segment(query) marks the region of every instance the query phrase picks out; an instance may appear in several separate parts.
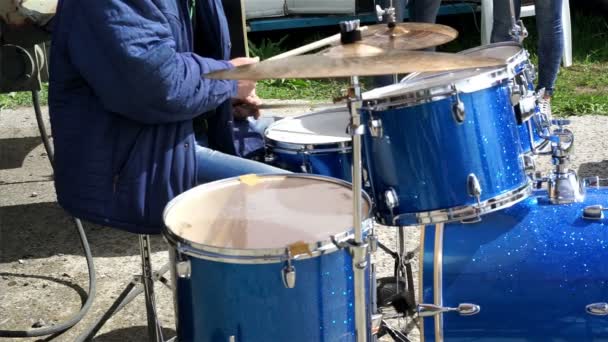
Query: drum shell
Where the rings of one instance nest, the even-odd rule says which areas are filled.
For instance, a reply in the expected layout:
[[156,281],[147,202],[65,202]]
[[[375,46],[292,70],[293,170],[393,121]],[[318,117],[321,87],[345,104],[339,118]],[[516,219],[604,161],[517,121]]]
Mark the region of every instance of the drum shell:
[[[382,224],[399,225],[394,220],[397,214],[422,212],[474,204],[477,200],[468,193],[467,182],[469,174],[475,174],[482,189],[480,200],[486,200],[526,185],[526,178],[519,144],[514,144],[519,138],[516,121],[509,97],[509,91],[506,81],[469,93],[458,93],[465,108],[465,120],[461,123],[454,118],[453,107],[457,100],[455,95],[431,102],[380,111],[367,108],[362,110],[362,122],[367,125],[371,120],[380,119],[382,124],[382,136],[374,136],[368,132],[363,138],[364,160],[371,183],[373,196],[377,211],[377,218]],[[385,202],[384,194],[392,189],[396,191],[399,202],[392,211]]]
[[314,174],[332,177],[351,182],[352,178],[352,146],[351,137],[345,133],[347,128],[350,116],[346,107],[332,107],[280,120],[268,127],[265,133],[266,141],[266,147],[269,164],[293,172]]
[[[530,129],[527,123],[522,124],[518,126],[518,128],[522,150],[524,153],[529,154],[532,152],[532,145],[536,149],[541,149],[548,144],[547,140],[541,137],[540,128],[532,121],[532,137],[533,143],[531,143],[530,138]],[[534,121],[534,118],[529,119]]]
[[341,150],[337,149],[325,152],[319,151],[293,151],[281,149],[275,149],[271,147],[266,147],[270,150],[273,157],[271,164],[278,167],[297,173],[308,173],[322,175],[336,178],[351,182],[352,180],[352,149],[349,147]]
[[[424,254],[422,258],[422,303],[434,303],[434,297],[439,296],[443,306],[454,307],[461,303],[473,303],[481,306],[481,311],[475,316],[461,316],[456,313],[447,313],[437,318],[443,326],[442,332],[437,333],[435,318],[424,319],[425,342],[439,340],[440,333],[446,341],[608,341],[608,322],[606,318],[587,314],[585,308],[588,304],[608,301],[608,264],[605,259],[608,242],[608,220],[591,221],[582,218],[583,207],[599,204],[608,206],[608,189],[589,189],[585,203],[554,205],[548,203],[545,192],[541,192],[505,210],[485,215],[479,224],[446,224],[443,228],[443,241],[437,247],[435,226],[426,227],[422,239]],[[442,280],[434,284],[440,266]]]
[[[525,80],[527,86],[527,90],[532,93],[535,91],[534,82],[536,78],[536,70],[529,59],[529,55],[525,49],[519,44],[515,42],[498,42],[466,50],[461,52],[462,54],[477,55],[486,55],[492,57],[504,59],[507,64],[511,74],[511,81],[515,83]],[[542,129],[538,127],[538,122],[533,121],[540,121],[541,115],[537,107],[536,114],[529,120],[533,120],[532,131],[533,143],[530,142],[530,130],[527,124],[523,123],[519,125],[520,142],[524,153],[532,153],[532,147],[542,149],[546,144],[546,140],[542,138],[540,133]],[[542,133],[547,136],[550,132],[546,131]],[[520,105],[516,103],[515,107]]]
[[[285,263],[242,264],[219,262],[176,253],[171,253],[191,262],[191,278],[178,278],[175,294],[179,341],[203,342],[228,341],[230,336],[235,336],[237,341],[355,341],[354,302],[352,259],[347,250],[341,249],[332,253],[293,262],[296,270],[296,287],[289,289],[284,286],[281,273]],[[369,279],[369,268],[365,278]]]

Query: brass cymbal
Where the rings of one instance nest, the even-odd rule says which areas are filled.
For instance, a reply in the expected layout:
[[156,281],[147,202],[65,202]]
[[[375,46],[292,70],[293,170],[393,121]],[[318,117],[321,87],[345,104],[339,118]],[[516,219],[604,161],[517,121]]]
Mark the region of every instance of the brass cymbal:
[[[359,43],[377,47],[386,50],[419,50],[444,44],[453,40],[458,36],[458,31],[448,26],[436,24],[409,22],[396,24],[393,28],[389,28],[386,24],[373,25],[367,26],[367,30],[362,32],[362,39]],[[329,48],[330,51],[334,48]]]
[[293,56],[275,60],[268,60],[255,64],[245,65],[229,70],[215,72],[204,75],[204,77],[214,79],[251,80],[297,78],[305,79],[316,78],[329,78],[359,76],[371,76],[430,71],[444,71],[460,69],[500,66],[505,65],[504,61],[499,59],[456,54],[419,51],[402,51],[396,50],[386,52],[380,49],[374,53],[368,51],[365,55],[354,56],[346,54],[308,55]]

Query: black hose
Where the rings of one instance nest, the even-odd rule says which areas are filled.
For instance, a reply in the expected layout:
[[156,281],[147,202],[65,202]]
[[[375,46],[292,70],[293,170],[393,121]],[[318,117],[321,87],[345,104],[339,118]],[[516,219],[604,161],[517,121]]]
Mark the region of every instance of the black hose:
[[[49,327],[26,330],[0,330],[0,337],[20,338],[25,337],[36,337],[54,334],[64,331],[72,327],[80,321],[89,310],[93,302],[96,291],[96,278],[92,254],[81,222],[78,218],[74,218],[74,222],[79,235],[81,244],[86,258],[89,276],[89,289],[86,301],[77,314],[62,323]],[[54,165],[54,154],[45,129],[37,91],[33,91],[32,94],[33,103],[37,121],[43,143],[47,152],[48,158],[51,162],[51,165]]]
[[47,156],[50,162],[52,167],[54,168],[54,154],[52,146],[50,143],[48,134],[45,127],[39,100],[39,95],[38,91],[32,91],[32,100],[34,107],[34,109],[39,130],[44,147],[47,153]]

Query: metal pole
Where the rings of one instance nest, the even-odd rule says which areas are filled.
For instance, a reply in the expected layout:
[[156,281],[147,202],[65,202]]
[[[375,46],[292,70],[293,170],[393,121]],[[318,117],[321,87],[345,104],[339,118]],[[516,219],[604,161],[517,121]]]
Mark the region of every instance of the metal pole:
[[154,281],[152,277],[153,275],[151,260],[151,254],[150,237],[147,235],[140,235],[139,237],[141,257],[142,259],[142,282],[144,286],[145,297],[147,313],[149,341],[161,342],[163,341],[162,332],[157,317],[155,306]]
[[367,342],[369,333],[366,301],[365,270],[367,266],[367,246],[364,242],[362,227],[362,190],[361,135],[363,134],[359,111],[361,104],[361,90],[358,77],[354,75],[351,79],[351,83],[354,94],[354,98],[350,100],[351,130],[353,145],[352,151],[353,163],[352,175],[353,187],[353,224],[355,236],[355,241],[351,247],[353,263],[355,304],[355,325],[357,340],[359,342]]
[[514,1],[512,0],[508,0],[509,2],[510,10],[510,14],[512,26],[512,27],[515,31],[518,26],[517,25],[517,20],[515,10]]

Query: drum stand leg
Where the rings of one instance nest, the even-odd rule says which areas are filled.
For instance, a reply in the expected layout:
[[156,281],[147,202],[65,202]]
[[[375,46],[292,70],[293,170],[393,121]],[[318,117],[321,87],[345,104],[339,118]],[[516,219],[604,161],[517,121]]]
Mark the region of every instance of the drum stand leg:
[[[394,292],[391,297],[393,305],[399,313],[413,316],[416,304],[415,301],[413,273],[410,261],[413,258],[415,251],[407,252],[405,246],[405,230],[409,227],[398,227],[398,234],[397,251],[393,251],[378,241],[378,247],[386,253],[393,257],[395,263],[393,280],[395,285]],[[380,301],[384,303],[388,297],[384,294]]]
[[139,235],[140,252],[142,260],[142,275],[135,275],[108,310],[95,322],[77,338],[77,341],[84,341],[91,340],[110,318],[143,292],[145,296],[147,316],[148,336],[148,341],[159,342],[164,341],[162,333],[162,328],[158,318],[155,305],[154,286],[154,281],[159,281],[166,286],[171,288],[168,279],[163,275],[169,271],[169,264],[165,264],[162,268],[157,271],[152,271],[150,239],[149,235]]
[[139,238],[142,263],[142,280],[144,288],[148,325],[148,337],[150,341],[161,342],[163,341],[162,328],[157,315],[155,302],[154,281],[152,276],[151,253],[150,239],[149,235],[140,235]]

